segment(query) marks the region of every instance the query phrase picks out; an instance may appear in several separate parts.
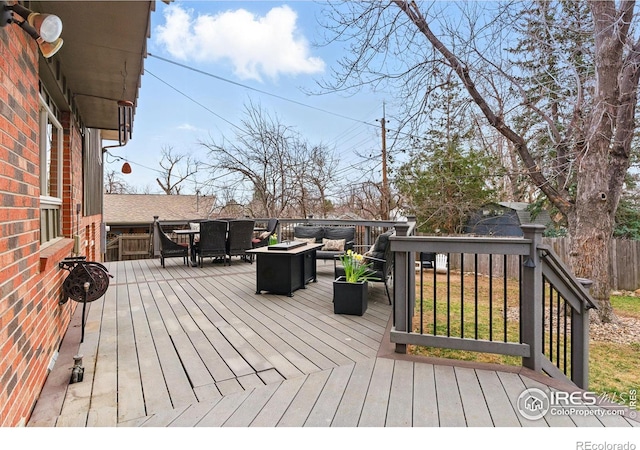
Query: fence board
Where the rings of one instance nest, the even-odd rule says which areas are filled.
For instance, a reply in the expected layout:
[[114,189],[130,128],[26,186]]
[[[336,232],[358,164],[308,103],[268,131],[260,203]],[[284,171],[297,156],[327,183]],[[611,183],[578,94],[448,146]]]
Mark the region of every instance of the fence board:
[[[640,241],[613,239],[611,242],[610,259],[611,286],[613,290],[620,290],[633,291],[640,288]],[[569,265],[569,238],[543,238],[542,243],[551,247],[563,263]],[[507,277],[518,277],[519,259],[515,256],[508,256],[507,263]],[[479,255],[477,272],[486,276],[489,272],[489,266],[488,255]],[[494,255],[492,266],[494,276],[499,277],[503,276],[503,261],[500,255]],[[448,266],[454,270],[460,270],[460,253],[451,253],[449,257]],[[464,272],[474,272],[474,256],[465,254],[464,267]]]
[[147,259],[151,257],[151,234],[133,233],[131,234],[123,234],[119,235],[114,239],[108,242],[105,257],[105,261],[120,261],[138,259]]
[[[612,290],[622,290],[633,291],[640,288],[640,241],[617,239],[612,239],[610,247],[610,270],[612,286]],[[543,238],[543,243],[551,246],[562,262],[568,265],[569,261],[569,245],[568,238]]]

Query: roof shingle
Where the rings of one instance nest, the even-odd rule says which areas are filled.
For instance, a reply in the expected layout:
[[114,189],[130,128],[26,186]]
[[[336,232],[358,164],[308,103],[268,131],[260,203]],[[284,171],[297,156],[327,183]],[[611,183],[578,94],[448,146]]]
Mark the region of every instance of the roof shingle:
[[155,216],[159,216],[159,220],[188,220],[210,218],[215,201],[214,196],[189,195],[141,194],[104,194],[104,221],[106,225],[121,224],[145,224],[152,223]]

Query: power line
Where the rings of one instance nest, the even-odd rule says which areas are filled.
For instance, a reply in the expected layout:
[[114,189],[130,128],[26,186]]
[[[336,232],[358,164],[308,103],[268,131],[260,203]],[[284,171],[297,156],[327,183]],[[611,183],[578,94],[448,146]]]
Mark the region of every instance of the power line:
[[321,112],[352,121],[364,124],[370,126],[375,126],[375,124],[368,123],[354,118],[330,111],[317,107],[295,100],[276,94],[249,86],[202,70],[149,53],[147,55],[152,57],[188,70],[193,71],[212,78],[250,90],[285,101],[291,103]]
[[175,87],[157,76],[147,69],[145,69],[145,72],[152,76],[170,88],[174,90],[196,104],[200,106],[212,114],[225,122],[235,128],[241,130],[241,128],[235,124],[218,114],[209,108]]

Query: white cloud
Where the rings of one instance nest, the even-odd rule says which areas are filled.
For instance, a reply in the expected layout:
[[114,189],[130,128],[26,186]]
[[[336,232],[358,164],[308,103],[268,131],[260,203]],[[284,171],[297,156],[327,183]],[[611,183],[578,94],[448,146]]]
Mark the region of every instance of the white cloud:
[[164,10],[165,24],[157,27],[155,31],[158,43],[165,46],[167,50],[173,57],[187,61],[216,62],[227,61],[232,64],[234,72],[239,78],[261,80],[264,75],[275,80],[280,75],[312,74],[324,71],[325,64],[320,58],[311,56],[308,42],[296,27],[297,13],[287,6],[275,7],[262,17],[257,16],[244,9],[222,12],[215,15],[203,14],[196,16],[194,10],[188,10],[178,5],[170,5]]
[[186,123],[179,125],[177,127],[178,130],[187,131],[198,131],[198,128],[190,124]]

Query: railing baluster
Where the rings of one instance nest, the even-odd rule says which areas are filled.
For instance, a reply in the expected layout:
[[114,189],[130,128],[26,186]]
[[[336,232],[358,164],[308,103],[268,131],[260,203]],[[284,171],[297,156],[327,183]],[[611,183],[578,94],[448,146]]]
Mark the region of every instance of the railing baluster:
[[542,292],[542,348],[543,355],[545,353],[546,337],[546,318],[545,314],[546,306],[546,291],[545,287],[546,283],[546,278],[543,277],[542,281],[543,285]]
[[523,323],[521,319],[521,314],[523,303],[523,294],[522,277],[522,273],[523,257],[521,256],[517,259],[519,260],[518,269],[518,287],[519,307],[518,311],[519,333],[519,337],[518,342],[522,343],[523,328]]
[[437,330],[436,326],[437,320],[437,288],[436,284],[437,280],[437,275],[436,270],[435,263],[434,261],[433,274],[433,336],[437,335]]
[[564,345],[563,364],[564,368],[563,370],[566,376],[567,374],[568,369],[567,364],[567,359],[568,349],[567,345],[568,323],[568,315],[567,313],[568,303],[565,299],[564,306]]
[[461,253],[461,264],[460,262],[461,268],[460,274],[461,284],[461,326],[460,337],[464,339],[464,272],[464,253]]
[[489,340],[492,341],[493,339],[493,255],[489,253]]
[[557,362],[556,366],[560,369],[560,333],[561,321],[560,312],[561,314],[560,307],[560,299],[561,301],[560,293],[556,290],[557,300],[557,316],[556,325],[557,329],[556,336],[556,358]]
[[508,287],[507,282],[507,255],[503,255],[503,322],[504,342],[507,342],[507,311],[508,307],[507,298]]
[[478,318],[479,320],[478,311],[478,297],[479,299],[478,290],[478,256],[477,252],[474,256],[474,275],[475,273],[474,280],[475,285],[474,294],[475,318],[475,326],[474,324],[475,332],[475,339],[478,339]]
[[424,334],[424,328],[423,330],[424,324],[424,281],[423,270],[422,263],[423,265],[422,253],[420,253],[420,261],[419,266],[420,270],[419,285],[420,293],[419,297],[420,301],[420,334]]
[[553,287],[550,283],[549,288],[549,360],[553,362]]
[[[447,337],[450,337],[450,329],[451,321],[450,323],[451,311],[450,313],[451,306],[450,302],[451,298],[451,286],[450,277],[449,262],[447,265],[446,277],[447,281]],[[447,257],[447,262],[448,262],[450,258],[450,254],[448,252]]]

